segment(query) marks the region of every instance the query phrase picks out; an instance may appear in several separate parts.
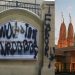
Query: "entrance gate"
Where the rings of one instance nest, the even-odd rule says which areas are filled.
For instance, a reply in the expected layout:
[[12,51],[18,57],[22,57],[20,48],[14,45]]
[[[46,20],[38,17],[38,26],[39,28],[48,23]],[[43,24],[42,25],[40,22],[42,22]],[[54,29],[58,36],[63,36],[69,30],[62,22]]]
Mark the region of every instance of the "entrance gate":
[[31,12],[27,10],[23,9],[11,9],[4,11],[0,13],[0,71],[1,75],[21,75],[21,71],[22,73],[22,75],[40,75],[41,73],[42,64],[43,58],[42,60],[43,56],[43,47],[44,49],[43,44],[43,27],[42,22],[38,16]]

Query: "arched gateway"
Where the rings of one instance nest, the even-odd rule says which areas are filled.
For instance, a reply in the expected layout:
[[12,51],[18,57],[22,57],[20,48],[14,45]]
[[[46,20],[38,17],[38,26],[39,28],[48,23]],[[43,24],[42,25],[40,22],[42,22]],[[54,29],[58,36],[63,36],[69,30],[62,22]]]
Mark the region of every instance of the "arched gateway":
[[4,11],[0,13],[0,67],[1,65],[0,70],[1,75],[7,74],[8,75],[26,75],[24,74],[29,75],[39,75],[39,74],[41,70],[42,65],[43,49],[44,48],[43,45],[43,29],[44,29],[42,24],[43,24],[42,20],[36,15],[33,13],[27,10],[23,9],[11,9]]

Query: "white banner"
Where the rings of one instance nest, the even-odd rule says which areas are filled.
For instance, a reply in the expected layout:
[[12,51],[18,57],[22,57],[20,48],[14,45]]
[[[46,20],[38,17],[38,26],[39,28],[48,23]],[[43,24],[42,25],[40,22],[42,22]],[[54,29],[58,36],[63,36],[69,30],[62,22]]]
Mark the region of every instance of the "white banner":
[[37,55],[38,51],[37,39],[38,31],[33,25],[27,23],[15,21],[11,21],[2,25],[0,25],[0,59],[35,59]]

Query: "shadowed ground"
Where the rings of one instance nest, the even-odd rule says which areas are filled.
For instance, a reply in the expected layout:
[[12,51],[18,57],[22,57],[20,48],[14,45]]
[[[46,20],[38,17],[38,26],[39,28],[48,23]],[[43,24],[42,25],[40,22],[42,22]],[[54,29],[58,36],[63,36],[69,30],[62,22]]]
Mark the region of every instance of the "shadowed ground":
[[75,72],[70,73],[72,72],[61,72],[59,73],[55,73],[55,75],[75,75]]

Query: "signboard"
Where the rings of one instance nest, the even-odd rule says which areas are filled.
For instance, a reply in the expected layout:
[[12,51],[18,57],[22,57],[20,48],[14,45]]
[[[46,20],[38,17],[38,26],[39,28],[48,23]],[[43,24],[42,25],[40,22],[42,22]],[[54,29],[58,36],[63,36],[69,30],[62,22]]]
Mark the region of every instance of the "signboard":
[[37,28],[36,28],[32,25],[28,23],[21,22],[15,21],[11,21],[9,22],[8,22],[2,25],[0,25],[0,59],[35,59],[37,55],[38,51],[38,47],[37,40],[38,32]]

